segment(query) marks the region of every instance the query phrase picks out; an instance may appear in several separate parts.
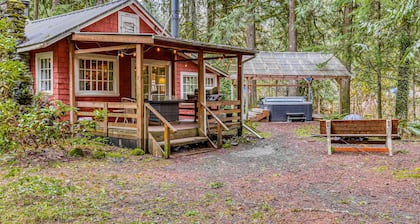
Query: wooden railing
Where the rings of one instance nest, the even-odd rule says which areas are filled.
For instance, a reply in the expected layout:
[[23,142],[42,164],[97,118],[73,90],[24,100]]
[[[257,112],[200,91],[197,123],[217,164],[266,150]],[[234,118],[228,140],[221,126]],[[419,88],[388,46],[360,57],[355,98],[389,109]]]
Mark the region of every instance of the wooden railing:
[[[207,100],[206,105],[212,112],[215,115],[222,121],[225,123],[239,122],[241,119],[241,114],[240,101],[236,100],[238,101],[208,101]],[[211,119],[207,119],[209,124],[218,122],[213,118]]]
[[76,103],[76,107],[80,110],[76,113],[79,120],[84,119],[94,120],[97,124],[97,128],[96,133],[102,135],[109,136],[109,129],[119,129],[122,131],[126,130],[129,131],[123,134],[129,137],[136,138],[136,126],[135,122],[137,105],[131,102],[100,102],[80,101]]
[[201,104],[205,109],[210,116],[216,121],[217,125],[217,143],[216,148],[221,148],[222,146],[222,136],[223,138],[222,131],[222,126],[225,130],[229,130],[229,128],[218,118],[216,114],[205,105],[201,103]]
[[169,158],[170,152],[170,131],[174,132],[179,131],[174,127],[152,106],[148,103],[145,103],[145,113],[146,115],[144,119],[145,119],[145,133],[148,134],[149,118],[149,111],[151,112],[163,123],[164,127],[164,149],[162,152],[164,156],[165,159]]

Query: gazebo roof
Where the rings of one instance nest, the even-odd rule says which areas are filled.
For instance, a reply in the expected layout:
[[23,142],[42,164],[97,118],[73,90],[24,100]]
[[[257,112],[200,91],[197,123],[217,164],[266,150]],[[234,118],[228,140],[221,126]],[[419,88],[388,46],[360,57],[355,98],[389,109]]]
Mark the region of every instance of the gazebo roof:
[[243,73],[246,78],[253,79],[289,79],[287,80],[306,78],[320,79],[335,78],[350,78],[353,76],[338,59],[333,54],[314,52],[274,52],[260,51],[255,58],[249,61],[243,65]]

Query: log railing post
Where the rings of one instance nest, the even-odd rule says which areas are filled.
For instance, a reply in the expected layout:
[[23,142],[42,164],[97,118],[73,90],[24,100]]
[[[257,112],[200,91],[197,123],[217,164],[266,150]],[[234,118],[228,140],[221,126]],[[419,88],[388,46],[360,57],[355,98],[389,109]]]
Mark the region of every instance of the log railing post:
[[165,124],[164,127],[164,158],[167,159],[169,158],[170,154],[170,131],[169,126]]

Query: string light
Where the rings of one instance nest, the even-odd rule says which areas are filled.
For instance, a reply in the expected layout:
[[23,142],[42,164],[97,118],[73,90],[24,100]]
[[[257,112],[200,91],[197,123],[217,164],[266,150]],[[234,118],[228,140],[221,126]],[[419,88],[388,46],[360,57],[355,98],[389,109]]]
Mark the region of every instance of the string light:
[[156,50],[158,51],[156,52],[160,52],[160,48],[158,46]]

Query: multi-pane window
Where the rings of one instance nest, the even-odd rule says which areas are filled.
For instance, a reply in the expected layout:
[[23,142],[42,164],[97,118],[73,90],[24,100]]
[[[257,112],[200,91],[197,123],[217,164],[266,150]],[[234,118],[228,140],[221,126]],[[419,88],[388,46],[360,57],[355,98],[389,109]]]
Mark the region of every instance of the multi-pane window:
[[[197,73],[183,72],[182,73],[182,88],[181,95],[183,99],[188,99],[188,95],[193,95],[195,94],[195,90],[198,89],[198,78]],[[206,90],[211,89],[216,86],[216,76],[208,74],[207,74],[205,78],[205,88]]]
[[197,90],[198,84],[197,75],[183,75],[182,80],[182,98],[184,99],[188,99],[187,95],[193,95],[195,94],[194,92],[196,88]]
[[116,71],[117,71],[116,64],[117,64],[116,59],[112,59],[102,58],[100,56],[93,58],[78,58],[78,65],[77,88],[79,94],[85,94],[105,95],[114,94],[118,93],[117,88],[118,81]]
[[52,94],[53,90],[53,56],[52,52],[43,52],[45,53],[40,53],[36,54],[36,70],[37,88],[36,86],[37,92],[47,93]]

